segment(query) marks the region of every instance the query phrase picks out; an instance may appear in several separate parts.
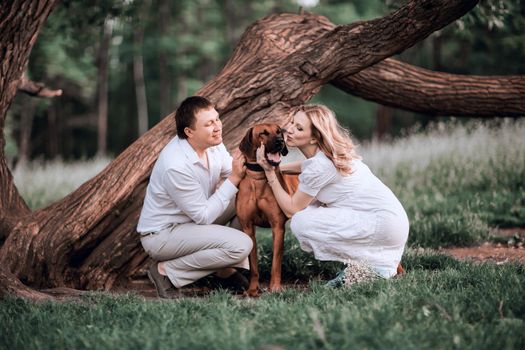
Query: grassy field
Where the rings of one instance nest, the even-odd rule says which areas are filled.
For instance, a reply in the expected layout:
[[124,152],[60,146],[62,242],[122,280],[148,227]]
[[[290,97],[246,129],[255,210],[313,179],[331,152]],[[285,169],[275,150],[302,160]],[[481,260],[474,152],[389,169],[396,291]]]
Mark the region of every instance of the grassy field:
[[31,209],[38,209],[56,201],[66,196],[85,182],[99,173],[110,161],[110,159],[100,157],[80,162],[65,162],[61,160],[56,160],[47,162],[39,161],[35,161],[22,168],[18,167],[13,172],[15,183],[22,196]]
[[[219,291],[203,298],[186,298],[170,301],[146,300],[134,294],[116,296],[105,293],[93,293],[78,301],[35,304],[15,299],[0,301],[1,349],[83,348],[192,349],[256,349],[265,345],[275,345],[287,349],[384,349],[525,349],[525,266],[518,264],[475,264],[458,261],[436,252],[433,248],[447,246],[467,246],[489,239],[491,227],[525,226],[525,121],[503,121],[495,125],[472,123],[452,126],[438,125],[430,130],[387,143],[374,142],[361,145],[364,162],[396,193],[407,210],[411,223],[409,246],[402,262],[408,273],[401,278],[363,283],[339,290],[325,289],[320,280],[332,277],[342,266],[336,263],[320,263],[301,251],[291,234],[287,235],[283,270],[286,281],[310,281],[309,290],[288,289],[281,293],[267,294],[256,300],[238,298]],[[72,189],[98,172],[108,160],[98,160],[83,165],[62,163],[35,166],[15,173],[15,179],[23,195],[33,208],[43,206],[63,196],[62,189]],[[260,266],[264,279],[268,277],[270,261],[270,235],[262,229],[259,240]],[[75,176],[64,176],[66,167],[78,167]]]
[[224,292],[216,292],[204,298],[187,298],[171,301],[145,300],[133,295],[115,296],[96,292],[78,302],[34,304],[20,300],[7,300],[0,303],[0,322],[2,329],[0,349],[121,349],[256,349],[264,345],[278,345],[285,349],[429,349],[523,349],[525,345],[525,269],[523,265],[475,265],[459,263],[448,257],[429,252],[409,252],[405,260],[410,273],[399,279],[359,284],[346,289],[328,290],[318,283],[312,283],[309,291],[288,290],[278,294],[267,294],[257,300],[236,298]]
[[397,141],[389,145],[382,143],[373,143],[363,147],[364,159],[372,169],[397,195],[407,211],[411,224],[409,244],[424,247],[457,246],[467,246],[488,239],[489,227],[525,227],[525,122],[521,120],[517,122],[504,121],[492,126],[480,123],[437,125],[424,133],[415,134]]

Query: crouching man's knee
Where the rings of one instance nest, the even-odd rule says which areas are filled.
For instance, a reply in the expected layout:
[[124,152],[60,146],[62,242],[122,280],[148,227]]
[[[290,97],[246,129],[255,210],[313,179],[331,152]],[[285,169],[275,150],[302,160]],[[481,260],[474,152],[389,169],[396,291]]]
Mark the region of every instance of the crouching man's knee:
[[240,245],[241,255],[241,260],[247,257],[250,253],[253,247],[253,242],[251,238],[247,235],[243,233],[243,238],[239,241]]
[[239,262],[247,258],[250,253],[252,249],[253,245],[252,239],[241,231],[236,231],[239,233],[235,237],[235,239],[231,242],[229,251],[229,255],[234,259]]

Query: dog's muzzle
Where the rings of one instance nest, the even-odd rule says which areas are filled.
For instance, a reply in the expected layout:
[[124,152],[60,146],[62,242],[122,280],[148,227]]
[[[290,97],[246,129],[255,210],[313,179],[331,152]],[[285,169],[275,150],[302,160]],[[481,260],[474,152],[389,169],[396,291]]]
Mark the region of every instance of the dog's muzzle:
[[281,161],[281,155],[285,156],[288,153],[286,147],[285,142],[283,137],[276,137],[271,141],[267,147],[266,158],[271,166],[278,166]]

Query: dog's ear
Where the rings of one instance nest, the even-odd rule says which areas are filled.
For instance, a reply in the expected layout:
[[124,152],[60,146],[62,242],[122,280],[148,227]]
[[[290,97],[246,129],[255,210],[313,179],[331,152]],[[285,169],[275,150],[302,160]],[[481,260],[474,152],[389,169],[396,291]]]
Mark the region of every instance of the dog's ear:
[[239,146],[240,151],[247,157],[251,157],[253,152],[253,139],[252,135],[253,127],[248,130],[243,138],[240,143]]
[[289,153],[289,151],[286,145],[287,144],[285,144],[281,152],[282,155],[285,156]]

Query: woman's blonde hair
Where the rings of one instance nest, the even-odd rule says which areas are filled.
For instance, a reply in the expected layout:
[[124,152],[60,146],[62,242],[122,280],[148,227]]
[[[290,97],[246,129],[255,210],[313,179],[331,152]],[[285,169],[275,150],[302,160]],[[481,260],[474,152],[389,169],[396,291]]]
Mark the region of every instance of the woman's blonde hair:
[[356,147],[351,139],[349,131],[341,126],[338,122],[333,111],[323,105],[315,104],[303,105],[293,108],[292,112],[292,116],[299,112],[304,112],[312,124],[312,135],[318,142],[320,150],[332,161],[339,172],[345,175],[352,173],[351,162],[355,159],[361,159],[356,151]]

